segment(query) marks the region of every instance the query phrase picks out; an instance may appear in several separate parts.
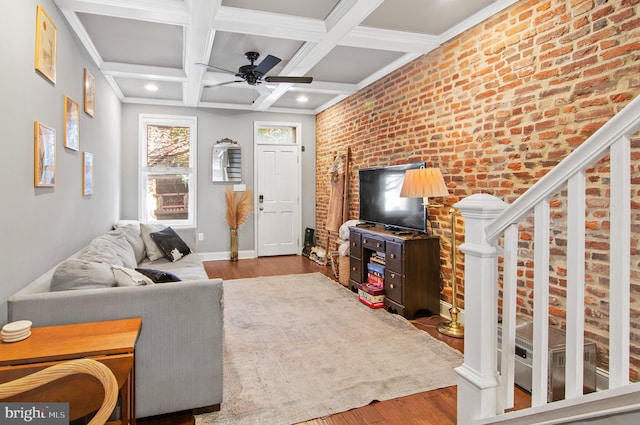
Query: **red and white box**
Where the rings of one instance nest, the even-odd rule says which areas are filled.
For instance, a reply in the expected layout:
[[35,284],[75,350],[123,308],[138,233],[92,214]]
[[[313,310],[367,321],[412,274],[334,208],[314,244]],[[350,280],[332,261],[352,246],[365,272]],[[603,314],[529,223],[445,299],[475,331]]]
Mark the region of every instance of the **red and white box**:
[[372,308],[384,308],[384,288],[371,284],[358,284],[358,297],[361,302],[368,306]]

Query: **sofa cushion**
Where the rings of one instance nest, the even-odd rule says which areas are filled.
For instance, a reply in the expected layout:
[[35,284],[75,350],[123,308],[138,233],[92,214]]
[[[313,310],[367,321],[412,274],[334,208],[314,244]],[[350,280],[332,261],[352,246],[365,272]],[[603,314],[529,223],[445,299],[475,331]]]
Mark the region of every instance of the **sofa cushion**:
[[128,268],[117,266],[112,266],[113,271],[116,282],[116,286],[122,287],[125,286],[136,286],[153,285],[154,281],[148,277],[141,273],[135,270]]
[[137,268],[136,271],[152,280],[154,283],[158,283],[177,282],[182,280],[179,277],[172,273],[160,270],[153,269]]
[[152,262],[146,259],[138,265],[138,268],[154,269],[169,272],[179,277],[183,281],[204,280],[208,279],[208,277],[200,257],[197,253],[192,253],[175,262],[171,262],[168,258],[163,258]]
[[59,264],[52,276],[50,288],[51,291],[60,291],[76,289],[108,288],[116,285],[116,280],[110,264],[103,262],[94,262],[81,259],[68,259]]
[[171,227],[168,227],[160,231],[151,233],[150,235],[163,252],[165,257],[174,262],[191,253],[191,251],[189,247]]
[[114,265],[118,265],[134,269],[137,264],[135,254],[132,247],[123,234],[118,231],[111,231],[94,239],[80,255],[79,258],[87,261],[108,263]]
[[134,251],[137,262],[141,262],[146,256],[145,246],[142,237],[139,222],[134,220],[121,220],[113,225],[114,230],[117,230],[124,234],[127,240],[131,245]]
[[162,224],[154,224],[140,223],[140,227],[141,235],[145,245],[146,254],[150,261],[154,261],[163,258],[165,254],[151,237],[150,234],[155,232],[160,231],[166,228],[166,226]]

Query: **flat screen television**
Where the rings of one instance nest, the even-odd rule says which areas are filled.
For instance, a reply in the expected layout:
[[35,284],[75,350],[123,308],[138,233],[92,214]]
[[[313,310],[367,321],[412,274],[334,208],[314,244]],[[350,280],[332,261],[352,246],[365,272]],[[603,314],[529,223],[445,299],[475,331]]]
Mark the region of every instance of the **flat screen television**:
[[383,225],[390,230],[410,230],[426,233],[426,216],[422,198],[400,198],[400,193],[406,170],[420,168],[426,166],[425,162],[412,163],[392,166],[359,169],[359,219],[365,222]]

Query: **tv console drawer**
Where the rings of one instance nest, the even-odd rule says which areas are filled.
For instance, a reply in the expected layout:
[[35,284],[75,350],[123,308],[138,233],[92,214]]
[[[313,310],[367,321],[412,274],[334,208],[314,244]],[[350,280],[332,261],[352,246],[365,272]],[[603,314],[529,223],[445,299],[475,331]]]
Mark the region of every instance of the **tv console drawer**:
[[350,256],[358,258],[362,258],[362,253],[361,234],[351,231],[350,234]]
[[353,281],[360,282],[362,279],[362,261],[352,256],[350,259],[350,279],[355,280]]
[[386,241],[385,260],[385,264],[388,269],[392,270],[401,274],[403,273],[402,264],[402,250],[403,246],[402,244],[390,241]]
[[385,296],[398,303],[401,304],[403,303],[403,280],[402,275],[396,272],[387,269],[385,272],[385,278],[384,282]]
[[365,248],[376,251],[385,251],[385,240],[374,237],[367,235],[362,235],[362,247]]

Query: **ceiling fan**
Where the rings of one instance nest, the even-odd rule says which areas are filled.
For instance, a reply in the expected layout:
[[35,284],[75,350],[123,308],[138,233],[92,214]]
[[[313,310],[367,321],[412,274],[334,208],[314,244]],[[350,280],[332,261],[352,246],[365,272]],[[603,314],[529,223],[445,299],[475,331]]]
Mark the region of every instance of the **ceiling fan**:
[[[250,85],[254,86],[263,82],[272,83],[311,83],[314,79],[311,77],[280,76],[265,76],[269,71],[279,63],[281,59],[271,55],[267,55],[257,66],[255,62],[260,55],[258,52],[245,52],[245,57],[250,61],[250,65],[244,65],[239,68],[238,72],[231,71],[226,69],[202,63],[195,63],[210,69],[228,73],[242,79],[214,85],[217,86],[235,83],[245,81]],[[214,87],[212,86],[204,86],[207,87]]]

